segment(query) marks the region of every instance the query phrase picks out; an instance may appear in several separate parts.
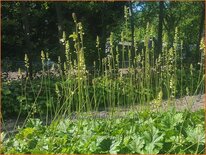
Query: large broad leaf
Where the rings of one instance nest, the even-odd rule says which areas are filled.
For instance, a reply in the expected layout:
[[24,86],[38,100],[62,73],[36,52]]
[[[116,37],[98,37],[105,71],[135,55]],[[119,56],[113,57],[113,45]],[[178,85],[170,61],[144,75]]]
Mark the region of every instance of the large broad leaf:
[[196,129],[190,128],[192,127],[187,128],[186,132],[187,134],[187,138],[185,139],[189,142],[199,144],[204,144],[205,142],[205,138],[204,129],[203,125],[199,124],[194,128]]
[[165,114],[161,120],[161,124],[159,124],[160,126],[164,128],[164,130],[169,131],[169,130],[173,130],[174,128],[174,127],[183,122],[183,115],[182,113],[178,113],[166,112],[168,113],[163,113]]
[[155,154],[159,153],[159,152],[162,148],[163,144],[163,140],[162,142],[164,135],[165,134],[161,134],[158,129],[153,126],[149,131],[145,131],[144,134],[145,143],[148,144],[144,147],[146,148],[141,153],[151,154]]
[[132,139],[132,140],[129,145],[129,149],[130,149],[132,153],[139,153],[137,154],[141,153],[145,143],[145,140],[141,137],[137,135],[134,135]]
[[112,144],[112,138],[111,138],[107,136],[100,136],[102,137],[98,137],[97,140],[97,144],[99,148],[100,152],[98,153],[109,153],[110,148]]
[[109,153],[112,154],[116,154],[120,151],[121,147],[122,140],[122,136],[117,137],[115,140],[112,141],[112,146],[111,144],[110,149]]

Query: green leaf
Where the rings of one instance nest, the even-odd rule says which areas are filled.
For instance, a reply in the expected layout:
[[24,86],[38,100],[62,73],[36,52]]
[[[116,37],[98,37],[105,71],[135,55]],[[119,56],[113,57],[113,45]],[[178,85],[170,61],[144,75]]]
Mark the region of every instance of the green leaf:
[[98,138],[99,143],[98,141],[99,144],[99,147],[101,150],[100,154],[101,153],[108,153],[112,144],[112,139],[110,137],[104,136],[99,139]]
[[6,135],[4,132],[1,132],[1,138],[0,136],[1,139],[1,143],[3,141]]
[[17,99],[20,103],[21,102],[27,99],[26,98],[25,96],[18,96]]
[[144,146],[145,142],[143,138],[137,135],[134,135],[133,140],[130,142],[129,147],[133,154],[134,153],[141,153]]
[[163,141],[164,134],[160,134],[158,129],[153,126],[149,131],[145,131],[144,134],[145,139],[147,145],[148,144],[145,148],[144,153],[149,154],[154,154],[159,153],[159,152],[161,149],[163,145],[162,139]]
[[186,139],[188,142],[200,144],[204,144],[205,142],[205,137],[203,125],[199,124],[194,128],[196,129],[194,129],[191,127],[187,128],[186,132],[188,137]]
[[117,154],[120,150],[121,146],[122,138],[121,136],[117,137],[116,139],[112,141],[112,146],[111,144],[110,149],[109,153],[112,154]]
[[76,33],[72,32],[74,33],[70,35],[69,38],[73,38],[73,40],[76,40],[78,36],[77,37]]
[[12,93],[11,92],[9,89],[5,89],[2,91],[4,95],[8,95]]

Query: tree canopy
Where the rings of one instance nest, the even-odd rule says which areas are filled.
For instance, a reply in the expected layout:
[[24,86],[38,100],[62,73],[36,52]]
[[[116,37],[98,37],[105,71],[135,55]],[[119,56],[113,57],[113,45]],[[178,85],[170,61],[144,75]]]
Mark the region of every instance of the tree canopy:
[[[72,13],[76,13],[78,20],[82,22],[85,35],[84,37],[85,55],[88,59],[87,64],[90,64],[98,58],[95,45],[96,36],[99,36],[101,47],[104,51],[106,40],[113,31],[115,38],[120,40],[121,32],[125,30],[125,22],[128,22],[128,33],[127,40],[133,42],[132,37],[135,41],[144,39],[144,36],[148,22],[152,30],[151,34],[158,40],[160,49],[162,42],[162,37],[166,36],[171,45],[174,41],[175,29],[178,28],[178,38],[183,41],[186,51],[188,55],[198,57],[198,48],[191,50],[188,48],[195,44],[197,48],[204,31],[204,11],[205,7],[203,2],[172,2],[168,1],[156,2],[139,2],[57,2],[2,2],[2,59],[8,57],[11,59],[22,60],[26,52],[31,59],[31,61],[35,61],[40,58],[40,54],[41,50],[47,51],[53,60],[57,62],[57,57],[62,50],[59,41],[61,39],[63,31],[64,31],[68,37],[75,29],[72,17]],[[128,9],[128,21],[125,18],[125,5]]]

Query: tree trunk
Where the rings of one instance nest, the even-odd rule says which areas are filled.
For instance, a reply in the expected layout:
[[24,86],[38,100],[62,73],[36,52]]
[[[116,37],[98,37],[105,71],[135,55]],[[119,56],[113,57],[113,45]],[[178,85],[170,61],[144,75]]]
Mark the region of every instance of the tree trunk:
[[158,32],[158,36],[157,47],[156,52],[158,57],[158,54],[162,52],[162,38],[163,26],[164,12],[163,13],[164,9],[164,1],[160,1],[159,4],[159,17]]
[[200,52],[199,51],[200,47],[200,43],[204,29],[204,25],[205,15],[205,6],[203,1],[202,6],[202,11],[200,21],[198,38],[197,42],[196,46],[197,44],[196,49],[196,55],[197,53],[196,57],[198,61],[200,57]]
[[102,3],[102,7],[103,5],[101,12],[101,27],[102,25],[101,29],[102,27],[101,31],[100,44],[100,45],[102,52],[100,52],[100,65],[99,63],[100,69],[100,73],[101,73],[103,69],[102,66],[102,58],[106,56],[105,51],[106,37],[106,32],[105,17],[105,11],[106,7],[105,3]]
[[57,16],[58,31],[59,45],[60,53],[61,63],[62,63],[61,65],[62,73],[64,73],[64,63],[66,59],[65,56],[65,51],[64,47],[65,48],[61,41],[60,40],[62,39],[63,35],[63,18],[61,4],[57,3],[55,3],[55,5]]

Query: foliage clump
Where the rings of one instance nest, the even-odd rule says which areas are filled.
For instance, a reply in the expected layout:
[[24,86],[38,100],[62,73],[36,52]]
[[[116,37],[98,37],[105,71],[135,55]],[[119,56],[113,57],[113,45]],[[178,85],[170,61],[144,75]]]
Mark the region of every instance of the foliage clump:
[[187,111],[179,112],[172,110],[171,111],[155,113],[141,112],[129,112],[122,117],[117,114],[116,117],[109,117],[106,119],[100,117],[94,118],[88,116],[82,116],[81,119],[72,119],[70,118],[56,122],[54,122],[48,126],[44,126],[39,119],[30,119],[24,128],[20,129],[16,135],[4,140],[1,153],[11,154],[12,153],[30,153],[34,154],[39,153],[61,153],[74,154],[90,153],[88,154],[97,153],[112,153],[110,154],[118,153],[155,154],[161,153],[162,154],[172,154],[176,153],[181,154],[200,154],[204,152],[205,145],[204,136],[205,138],[204,127],[204,112],[203,110],[192,113]]

